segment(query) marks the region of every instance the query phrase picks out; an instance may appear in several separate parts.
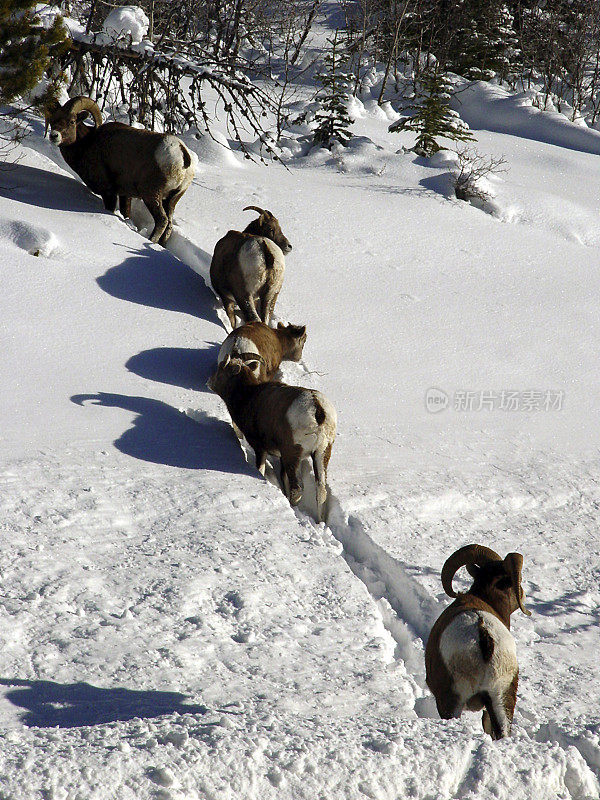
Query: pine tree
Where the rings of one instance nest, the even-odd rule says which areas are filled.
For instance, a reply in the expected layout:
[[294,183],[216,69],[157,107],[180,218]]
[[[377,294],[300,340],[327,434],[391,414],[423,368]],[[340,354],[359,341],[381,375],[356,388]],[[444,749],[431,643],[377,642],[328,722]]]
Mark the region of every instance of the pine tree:
[[453,141],[471,141],[475,140],[468,127],[460,118],[458,113],[449,108],[449,102],[452,95],[450,82],[445,75],[434,70],[423,74],[420,79],[422,95],[420,102],[409,107],[417,112],[411,117],[402,119],[390,126],[390,131],[397,131],[403,129],[417,132],[418,136],[413,149],[419,155],[428,158],[443,147],[437,142],[437,138],[444,138]]
[[503,0],[461,0],[455,11],[459,21],[452,38],[452,45],[449,55],[449,65],[452,70],[465,77],[475,80],[488,80],[496,76],[505,79],[517,68],[520,54],[517,43],[514,15]]
[[315,75],[323,88],[320,93],[321,107],[315,116],[317,126],[313,134],[313,143],[331,149],[336,141],[345,147],[352,136],[349,129],[352,123],[346,108],[346,100],[353,77],[349,74],[340,70],[338,47],[338,33],[336,29],[334,37],[327,40],[330,45],[330,49],[324,57],[323,70]]
[[[45,29],[35,15],[35,0],[0,0],[0,104],[5,105],[24,95],[36,86],[42,78],[51,58],[58,55],[64,47],[67,35],[59,16],[49,29]],[[36,103],[41,104],[48,99],[53,87],[42,97]]]

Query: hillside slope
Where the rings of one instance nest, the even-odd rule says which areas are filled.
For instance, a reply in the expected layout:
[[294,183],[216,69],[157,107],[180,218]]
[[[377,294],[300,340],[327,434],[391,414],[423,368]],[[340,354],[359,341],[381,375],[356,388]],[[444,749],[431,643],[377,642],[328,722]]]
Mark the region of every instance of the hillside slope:
[[[235,164],[229,152],[205,164],[178,208],[178,229],[166,251],[152,245],[70,177],[37,128],[15,169],[4,176],[0,200],[0,266],[3,278],[2,508],[0,652],[0,791],[12,800],[40,798],[219,798],[340,798],[598,798],[600,752],[597,699],[588,696],[595,679],[600,538],[597,532],[598,275],[594,192],[581,188],[600,176],[597,155],[491,131],[478,132],[482,150],[505,153],[511,170],[495,182],[495,217],[450,198],[448,168],[441,158],[434,167],[398,150],[410,138],[387,133],[387,121],[365,109],[351,149],[335,159],[322,152],[295,161],[291,169]],[[323,389],[339,409],[339,434],[331,464],[329,527],[312,522],[309,499],[297,513],[243,458],[221,402],[204,388],[225,330],[205,280],[213,244],[227,229],[246,225],[248,203],[272,209],[293,245],[277,310],[278,317],[309,326],[304,362],[284,368],[285,379]],[[494,744],[482,733],[478,714],[442,724],[424,687],[423,640],[444,603],[438,569],[452,550],[470,540],[525,554],[524,583],[533,616],[513,618],[522,677],[512,739]],[[561,392],[562,402],[549,410],[502,410],[501,391]],[[448,408],[429,414],[424,399],[432,387],[448,395]],[[472,411],[454,407],[469,390]]]

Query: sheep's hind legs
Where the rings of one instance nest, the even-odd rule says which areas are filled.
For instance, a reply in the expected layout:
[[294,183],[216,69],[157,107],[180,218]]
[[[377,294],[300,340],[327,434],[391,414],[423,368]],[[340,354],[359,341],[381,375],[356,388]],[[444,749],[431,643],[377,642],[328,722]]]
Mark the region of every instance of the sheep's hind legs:
[[240,310],[244,322],[261,321],[256,308],[254,298],[252,297],[236,297],[236,301]]
[[150,240],[154,243],[158,243],[166,229],[169,222],[168,218],[161,203],[158,198],[143,198],[143,201],[148,209],[154,220],[155,226],[151,235]]
[[506,716],[504,706],[494,701],[487,692],[482,692],[481,696],[485,707],[482,716],[482,725],[484,730],[492,739],[497,740],[509,735],[510,731],[510,724]]
[[164,245],[171,235],[173,227],[173,216],[175,207],[185,192],[185,188],[183,191],[173,190],[162,202],[163,208],[168,218],[168,224],[159,241],[159,244]]

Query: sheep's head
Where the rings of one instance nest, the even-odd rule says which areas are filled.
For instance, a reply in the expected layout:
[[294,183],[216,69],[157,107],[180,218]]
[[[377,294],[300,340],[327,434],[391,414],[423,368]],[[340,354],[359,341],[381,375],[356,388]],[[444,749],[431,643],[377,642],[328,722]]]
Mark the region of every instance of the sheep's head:
[[228,357],[218,365],[217,369],[207,381],[207,386],[225,400],[233,388],[240,383],[244,384],[258,384],[258,373],[260,369],[260,363],[264,364],[264,359],[259,355],[246,353],[233,358]]
[[452,589],[453,576],[464,565],[474,581],[469,593],[479,596],[491,596],[499,592],[507,597],[510,613],[519,608],[527,615],[531,614],[525,606],[525,594],[521,585],[521,576],[523,557],[520,553],[510,553],[503,559],[493,550],[481,545],[472,544],[462,547],[449,557],[442,568],[441,578],[444,591],[451,597],[457,597],[457,593]]
[[255,206],[248,206],[243,210],[255,210],[260,214],[259,218],[250,223],[245,229],[245,232],[270,239],[278,245],[284,254],[288,253],[292,250],[292,246],[288,239],[283,235],[279,222],[275,216],[269,211]]
[[98,105],[89,98],[81,96],[70,99],[63,105],[57,104],[47,109],[46,124],[51,130],[49,138],[53,144],[67,146],[73,144],[82,133],[81,124],[86,117],[91,114],[97,128],[102,124],[102,116]]
[[301,326],[290,324],[286,325],[280,322],[277,327],[279,331],[283,332],[286,336],[288,342],[287,359],[298,362],[302,358],[303,348],[307,338],[306,326]]

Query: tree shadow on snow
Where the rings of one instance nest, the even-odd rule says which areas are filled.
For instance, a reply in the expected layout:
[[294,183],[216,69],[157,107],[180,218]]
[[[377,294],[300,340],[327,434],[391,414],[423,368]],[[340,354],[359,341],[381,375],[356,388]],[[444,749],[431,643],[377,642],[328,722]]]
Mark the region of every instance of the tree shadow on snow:
[[139,249],[132,251],[132,255],[97,279],[99,287],[111,296],[137,304],[189,314],[220,325],[215,306],[215,297],[199,275],[164,249],[158,249],[149,242],[144,242]]
[[175,713],[184,714],[205,714],[208,710],[204,705],[185,704],[186,695],[177,692],[159,691],[140,691],[121,688],[104,689],[85,683],[61,684],[49,681],[33,681],[14,679],[0,679],[0,685],[12,687],[4,696],[14,705],[27,710],[21,721],[28,727],[56,727],[67,728],[98,725],[138,718],[154,718]]
[[418,185],[430,191],[440,195],[448,199],[452,199],[457,200],[452,185],[452,176],[448,171],[440,174],[428,177],[420,180]]
[[215,370],[220,344],[213,342],[206,349],[161,347],[143,351],[129,359],[125,365],[130,372],[147,379],[202,392],[207,392],[206,381]]
[[86,403],[123,409],[137,414],[132,427],[122,434],[114,443],[115,447],[124,454],[143,461],[190,469],[205,469],[214,471],[253,475],[255,474],[243,457],[233,430],[229,424],[204,413],[195,412],[194,419],[164,402],[150,398],[99,392],[95,394],[83,394],[71,396],[71,402],[82,406]]

